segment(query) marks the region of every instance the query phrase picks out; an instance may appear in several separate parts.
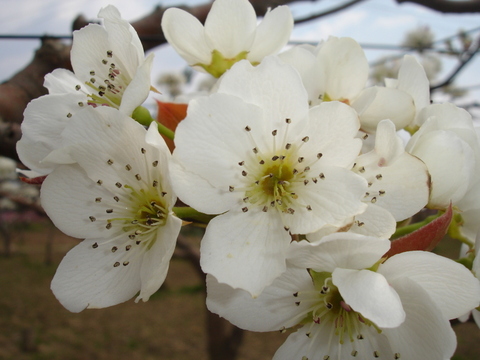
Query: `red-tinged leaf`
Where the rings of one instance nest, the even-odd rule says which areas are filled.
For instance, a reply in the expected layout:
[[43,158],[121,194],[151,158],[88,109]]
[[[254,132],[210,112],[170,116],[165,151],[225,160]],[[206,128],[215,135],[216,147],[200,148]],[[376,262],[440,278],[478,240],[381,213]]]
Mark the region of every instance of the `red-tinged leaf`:
[[447,233],[453,214],[452,207],[451,204],[445,213],[429,223],[428,224],[409,234],[396,239],[391,242],[391,248],[384,256],[389,257],[403,252],[416,250],[429,251],[433,250],[440,241]]
[[[188,104],[173,103],[156,100],[158,106],[158,110],[157,121],[171,130],[174,131],[181,120],[182,121],[186,116]],[[174,147],[173,141],[164,137],[165,140],[170,150],[173,151]]]
[[29,184],[37,185],[41,185],[45,179],[46,179],[47,175],[43,176],[41,176],[33,178],[23,177],[24,176],[19,176],[19,179],[23,182]]

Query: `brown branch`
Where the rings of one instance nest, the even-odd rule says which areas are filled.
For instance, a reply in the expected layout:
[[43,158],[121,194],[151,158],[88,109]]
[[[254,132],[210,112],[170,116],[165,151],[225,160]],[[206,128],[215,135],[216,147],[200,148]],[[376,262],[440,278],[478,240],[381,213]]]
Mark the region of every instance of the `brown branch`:
[[440,83],[436,85],[431,87],[430,90],[433,91],[446,86],[452,84],[454,80],[463,68],[478,54],[480,47],[480,37],[478,37],[474,45],[467,51],[459,57],[460,62],[456,68],[453,71],[445,80]]
[[345,3],[339,6],[326,11],[311,15],[307,17],[295,20],[295,24],[299,24],[305,22],[306,22],[330,15],[348,8],[361,2],[365,0],[352,0],[350,1]]
[[436,0],[395,0],[400,4],[408,2],[413,3],[444,13],[473,13],[480,12],[480,0],[462,1]]

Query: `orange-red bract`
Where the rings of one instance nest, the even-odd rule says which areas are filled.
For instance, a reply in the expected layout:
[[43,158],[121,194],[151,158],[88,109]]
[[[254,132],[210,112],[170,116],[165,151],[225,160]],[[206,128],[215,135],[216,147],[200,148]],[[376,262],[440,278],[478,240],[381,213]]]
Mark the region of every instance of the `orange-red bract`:
[[407,251],[419,250],[430,251],[434,249],[439,242],[446,234],[452,218],[452,208],[451,204],[445,213],[426,225],[415,231],[409,234],[396,239],[391,242],[391,249],[384,255],[388,257]]
[[[179,122],[183,120],[186,116],[188,104],[174,103],[168,102],[164,102],[157,100],[158,110],[157,121],[174,132]],[[170,151],[173,151],[174,147],[173,141],[169,139],[162,135],[163,136]]]

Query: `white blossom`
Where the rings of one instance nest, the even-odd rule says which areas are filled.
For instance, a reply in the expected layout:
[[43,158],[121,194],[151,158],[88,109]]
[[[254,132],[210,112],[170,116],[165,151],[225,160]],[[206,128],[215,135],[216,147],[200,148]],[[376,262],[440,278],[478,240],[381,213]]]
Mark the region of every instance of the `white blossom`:
[[60,264],[51,285],[54,294],[69,311],[78,312],[86,308],[102,308],[126,301],[140,291],[136,301],[146,301],[161,285],[165,278],[181,225],[181,220],[175,217],[171,210],[177,198],[172,191],[168,174],[169,151],[154,124],[146,131],[142,126],[113,108],[88,109],[75,115],[66,130],[65,136],[75,143],[68,149],[76,164],[58,166],[47,178],[42,185],[41,194],[42,205],[50,218],[58,228],[68,235],[85,240],[70,250]]
[[367,60],[363,50],[360,46],[354,39],[346,37],[340,38],[330,36],[326,41],[322,42],[316,47],[300,45],[280,54],[279,57],[287,63],[295,67],[300,74],[308,93],[308,99],[309,105],[313,106],[325,101],[340,101],[350,105],[352,102],[365,87],[367,82],[369,69]]
[[237,61],[246,59],[255,64],[260,62],[265,56],[277,53],[287,42],[293,27],[293,19],[288,6],[281,6],[267,12],[261,23],[257,26],[257,17],[253,7],[248,0],[215,0],[212,5],[204,26],[192,15],[180,9],[170,8],[165,11],[162,20],[162,29],[169,44],[192,66],[196,69],[211,73],[214,77],[219,77]]
[[[72,72],[65,69],[57,69],[46,75],[44,86],[48,89],[49,94],[36,99],[29,103],[25,111],[22,126],[22,137],[17,144],[17,151],[22,162],[31,169],[42,175],[48,174],[60,163],[69,163],[73,161],[59,145],[63,131],[72,116],[86,107],[108,106],[118,109],[126,115],[131,115],[135,109],[145,101],[151,88],[150,81],[150,71],[153,59],[153,53],[146,58],[138,36],[132,26],[120,17],[118,10],[110,4],[99,12],[99,17],[104,18],[104,25],[92,24],[74,32],[71,54]],[[48,157],[53,152],[54,156]]]
[[353,109],[339,102],[329,102],[309,109],[306,99],[306,93],[297,72],[293,68],[270,56],[255,68],[247,61],[239,62],[223,77],[217,93],[190,102],[186,119],[181,122],[176,131],[172,173],[174,190],[184,202],[201,212],[220,215],[210,221],[201,244],[201,264],[204,271],[233,286],[245,289],[256,295],[276,277],[284,271],[286,250],[290,241],[290,233],[303,234],[315,231],[327,225],[339,226],[348,218],[364,211],[366,206],[361,200],[367,188],[367,182],[350,170],[361,146],[361,140],[355,138],[360,124]]

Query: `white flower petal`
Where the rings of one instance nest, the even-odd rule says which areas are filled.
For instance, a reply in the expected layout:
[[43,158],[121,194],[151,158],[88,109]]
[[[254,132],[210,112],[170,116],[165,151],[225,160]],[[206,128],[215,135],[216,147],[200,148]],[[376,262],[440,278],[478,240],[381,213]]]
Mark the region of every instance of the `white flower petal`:
[[451,201],[454,204],[465,196],[470,184],[473,179],[475,166],[475,155],[471,147],[462,139],[452,132],[443,130],[437,130],[423,134],[421,141],[417,141],[414,147],[407,146],[407,151],[421,159],[426,164],[432,180],[432,186],[429,203],[430,206],[436,208],[447,208]]
[[430,87],[428,78],[423,67],[414,56],[409,55],[405,55],[399,70],[398,77],[397,89],[404,91],[411,96],[415,104],[416,112],[418,112],[423,108],[430,104]]
[[395,125],[397,129],[401,129],[410,124],[413,120],[415,116],[415,108],[413,98],[407,92],[393,88],[381,87],[376,86],[364,89],[351,105],[359,114],[362,130],[371,133],[375,131],[379,122],[385,119],[390,119]]
[[322,240],[315,243],[310,243],[306,241],[292,242],[288,251],[288,261],[297,266],[301,267],[310,268],[318,272],[333,272],[336,268],[357,269],[362,269],[371,267],[390,249],[390,241],[386,239],[382,239],[350,233],[335,233],[324,237]]
[[[60,138],[62,132],[69,121],[69,115],[80,109],[78,102],[84,101],[85,97],[81,94],[63,94],[59,95],[46,95],[34,100],[29,103],[24,113],[25,118],[22,124],[22,137],[17,144],[17,151],[22,162],[31,169],[43,174],[47,174],[53,170],[55,163],[43,161],[50,153],[61,146]],[[65,158],[57,160],[63,163],[68,162],[68,154],[63,152]],[[70,162],[74,161],[70,158]]]
[[182,225],[182,221],[170,212],[166,224],[162,227],[162,231],[158,231],[156,240],[152,247],[144,254],[142,261],[140,273],[141,287],[141,291],[135,301],[148,301],[149,297],[158,290],[165,280],[169,266],[170,260],[175,249],[176,240]]
[[358,234],[369,236],[373,236],[388,239],[396,231],[396,221],[392,214],[387,210],[379,206],[370,203],[364,212],[355,216],[355,221],[348,231]]
[[108,67],[102,64],[101,60],[107,58],[107,51],[111,50],[107,32],[103,26],[96,24],[89,24],[89,25],[73,33],[73,38],[71,54],[71,59],[72,67],[76,77],[81,80],[81,83],[88,82],[92,76],[89,73],[94,70],[96,74],[106,78],[108,74]]
[[427,360],[450,359],[455,350],[456,344],[455,334],[451,328],[450,324],[447,319],[443,317],[442,313],[424,289],[413,281],[407,278],[402,278],[391,282],[400,297],[406,316],[405,322],[401,326],[391,329],[383,329],[383,333],[389,340],[393,351],[400,354],[400,359],[423,359]]
[[[291,66],[284,63],[275,57],[271,56],[265,58],[260,65],[254,67],[247,61],[241,61],[235,64],[229,71],[228,76],[223,77],[218,88],[218,92],[236,96],[242,99],[245,103],[257,105],[264,110],[264,116],[267,121],[273,125],[272,130],[277,126],[283,125],[286,118],[292,119],[292,126],[297,121],[302,119],[307,116],[308,108],[306,91],[298,74]],[[251,126],[256,124],[250,123]]]
[[116,7],[111,4],[100,10],[98,16],[104,19],[104,25],[107,32],[112,52],[121,59],[127,70],[131,78],[133,78],[135,74],[135,70],[142,62],[144,58],[144,51],[143,46],[135,30],[128,21],[122,19],[120,13]]
[[420,128],[414,135],[409,142],[409,146],[415,146],[415,143],[420,140],[423,134],[437,130],[447,130],[453,132],[465,141],[474,149],[478,149],[478,140],[471,115],[464,109],[458,107],[450,103],[444,103],[442,104],[433,104],[426,107],[421,110],[417,117],[422,123]]
[[241,52],[250,49],[254,40],[255,36],[257,18],[252,5],[246,0],[217,0],[213,2],[210,11],[205,22],[205,35],[206,41],[210,48],[217,50],[226,58],[233,58]]
[[169,174],[169,165],[172,160],[172,157],[169,149],[163,138],[158,131],[158,127],[156,122],[152,122],[149,127],[146,134],[145,138],[145,142],[150,145],[157,150],[155,155],[158,157],[158,162],[157,166],[163,180],[162,183],[163,192],[167,192],[164,196],[168,203],[173,204],[176,202],[177,198],[173,190]]
[[96,239],[92,239],[83,241],[68,252],[60,264],[52,281],[51,288],[54,294],[64,307],[73,312],[79,312],[87,308],[102,308],[119,304],[132,298],[140,289],[140,262],[134,262],[126,266],[114,267],[113,265],[122,256],[119,252],[113,253],[108,246],[97,250],[92,247]]
[[343,225],[345,219],[361,213],[365,210],[366,206],[361,200],[367,187],[366,181],[349,170],[333,166],[324,166],[322,170],[324,178],[316,183],[311,181],[307,184],[301,182],[292,186],[292,190],[304,201],[306,206],[296,208],[295,217],[288,213],[281,213],[284,224],[290,227],[291,233],[310,233],[315,231],[326,225],[330,225],[339,226]]
[[279,54],[278,57],[286,63],[294,67],[299,73],[302,79],[305,88],[308,94],[308,103],[313,106],[319,104],[319,94],[323,91],[324,75],[323,69],[316,66],[316,57],[314,53],[303,46],[296,46],[288,50]]
[[391,328],[398,327],[405,319],[405,312],[399,297],[394,288],[391,287],[383,275],[367,270],[355,270],[338,268],[333,271],[332,276],[333,282],[338,288],[344,300],[354,311],[358,312],[381,328]]
[[[50,95],[57,94],[68,94],[73,95],[72,93],[76,86],[81,86],[82,92],[86,92],[87,90],[84,84],[76,77],[74,73],[69,70],[58,68],[52,72],[45,75],[44,83],[44,87],[47,88]],[[87,99],[86,95],[82,94],[85,104]]]
[[277,53],[279,51],[287,44],[293,27],[293,18],[290,10],[288,6],[279,6],[271,11],[268,11],[263,19],[257,28],[255,38],[248,55],[247,59],[252,62],[260,62],[265,56]]
[[402,139],[397,135],[396,130],[395,124],[389,120],[382,120],[378,125],[376,130],[375,139],[375,150],[384,161],[385,165],[393,161],[404,153],[404,148]]
[[[238,201],[237,196],[232,193],[213,186],[205,179],[193,172],[189,171],[179,164],[174,157],[170,163],[170,173],[172,180],[172,185],[176,194],[185,203],[206,214],[220,214],[225,212],[232,208]],[[192,191],[192,184],[196,186]],[[218,199],[213,202],[212,199]]]
[[168,8],[165,12],[162,18],[162,30],[168,42],[182,58],[184,58],[190,65],[201,64],[210,64],[212,51],[206,43],[203,26],[197,18],[182,10],[174,8]]
[[277,216],[272,212],[250,211],[241,214],[234,211],[230,211],[225,214],[218,216],[210,221],[201,243],[201,265],[204,272],[213,275],[219,282],[227,284],[234,288],[239,288],[250,292],[252,296],[256,297],[281,274],[286,270],[285,255],[291,238],[289,234],[283,227]]
[[329,39],[321,45],[317,58],[319,66],[324,68],[325,78],[325,87],[323,93],[326,93],[331,100],[353,99],[364,87],[368,78],[368,63],[363,50],[357,42],[350,38],[343,38],[329,37]]
[[[41,192],[41,198],[42,206],[57,228],[58,228],[67,235],[78,238],[97,237],[107,237],[111,234],[105,230],[105,224],[95,221],[91,221],[89,217],[99,218],[105,214],[105,210],[109,205],[113,205],[113,196],[115,195],[106,189],[95,184],[78,165],[63,165],[55,169],[45,180],[42,185]],[[105,200],[110,199],[110,203],[104,203],[105,206],[98,210],[94,208],[95,199],[100,197]]]
[[154,55],[152,52],[145,60],[142,65],[138,66],[136,73],[133,77],[127,88],[126,88],[121,100],[119,110],[128,115],[131,115],[135,109],[145,101],[149,94],[150,90],[151,67],[153,62]]
[[[252,153],[251,149],[255,146],[251,141],[244,127],[248,126],[264,128],[261,109],[253,105],[247,104],[236,97],[223,94],[214,94],[209,97],[201,98],[190,102],[186,118],[178,125],[175,136],[175,145],[174,158],[189,171],[199,175],[212,185],[223,190],[228,193],[229,185],[237,183],[240,172],[238,163],[244,160]],[[203,205],[194,203],[187,197],[184,200],[191,205],[200,209]]]
[[334,101],[322,103],[310,109],[309,114],[310,120],[306,130],[311,136],[312,141],[307,142],[303,147],[302,151],[315,153],[322,152],[321,164],[331,165],[349,168],[353,165],[355,159],[359,153],[362,145],[360,139],[355,138],[360,126],[357,115],[352,108],[342,103]]
[[227,285],[219,283],[213,276],[207,274],[207,307],[210,311],[219,315],[238,327],[252,331],[273,331],[291,327],[296,325],[306,316],[301,314],[311,306],[306,302],[295,305],[296,298],[292,295],[301,289],[305,291],[314,290],[312,279],[305,268],[288,267],[286,272],[281,275],[255,299],[249,293],[241,289],[234,289]]
[[480,297],[480,285],[478,281],[467,268],[457,262],[429,252],[417,251],[409,251],[391,257],[384,263],[380,265],[378,272],[383,275],[390,282],[400,279],[407,278],[420,285],[429,295],[431,299],[438,307],[444,316],[448,319],[456,318],[479,305]]

